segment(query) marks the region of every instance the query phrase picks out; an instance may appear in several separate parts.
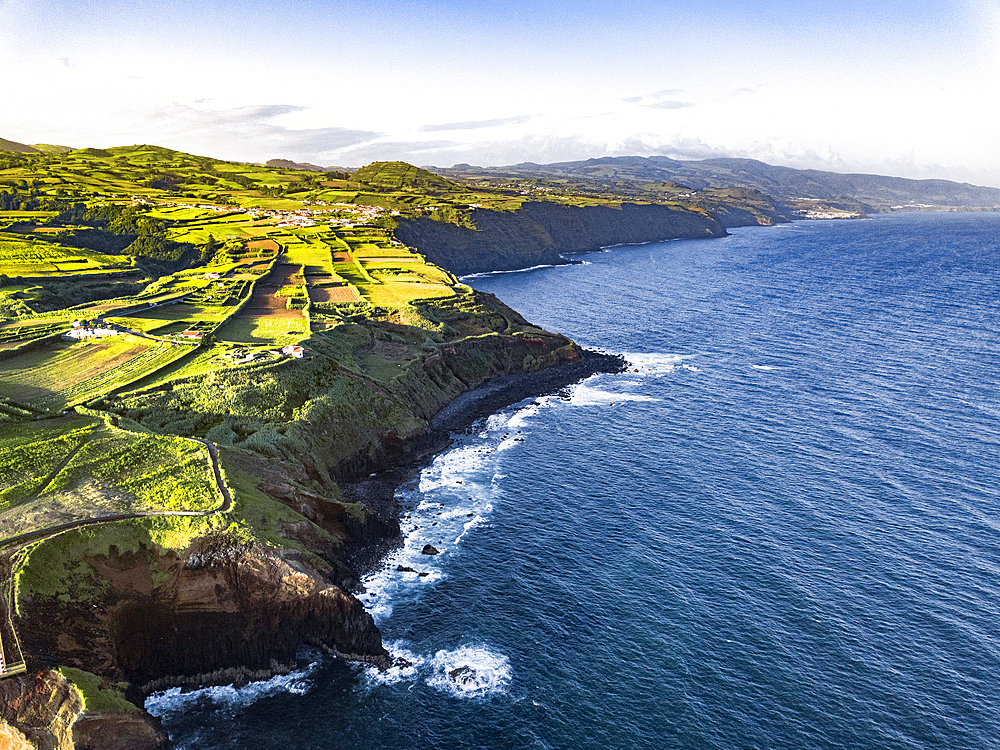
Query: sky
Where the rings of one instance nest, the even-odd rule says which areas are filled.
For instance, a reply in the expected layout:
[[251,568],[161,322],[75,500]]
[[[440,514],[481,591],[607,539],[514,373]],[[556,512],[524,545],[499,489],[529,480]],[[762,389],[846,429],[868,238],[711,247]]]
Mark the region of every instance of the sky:
[[514,0],[369,0],[349,3],[333,0],[0,0],[0,137],[20,142],[99,147],[148,143],[224,159],[259,162],[278,157],[327,166],[355,166],[395,158],[419,165],[543,163],[622,155],[663,155],[686,160],[735,155],[791,167],[947,179],[1000,187],[1000,156],[995,97],[1000,88],[1000,0],[815,1],[679,0],[675,2]]

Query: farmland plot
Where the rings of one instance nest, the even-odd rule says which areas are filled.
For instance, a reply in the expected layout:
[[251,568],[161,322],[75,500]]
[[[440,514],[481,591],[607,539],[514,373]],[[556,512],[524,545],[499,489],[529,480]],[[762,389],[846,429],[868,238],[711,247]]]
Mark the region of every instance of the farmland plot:
[[93,341],[54,343],[0,362],[0,395],[41,409],[56,410],[97,397],[146,375],[184,354],[184,348],[167,345],[151,346],[142,340],[128,335],[121,335]]

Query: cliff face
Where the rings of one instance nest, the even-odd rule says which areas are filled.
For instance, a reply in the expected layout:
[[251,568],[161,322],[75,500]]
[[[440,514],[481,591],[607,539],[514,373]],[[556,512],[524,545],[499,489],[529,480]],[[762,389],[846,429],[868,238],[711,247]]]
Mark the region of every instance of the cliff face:
[[0,681],[0,747],[16,750],[74,750],[72,726],[84,709],[83,698],[59,672],[40,670],[33,673],[22,675]]
[[302,555],[286,550],[273,550],[221,534],[205,540],[183,556],[159,554],[152,546],[121,555],[113,546],[106,554],[75,561],[72,577],[80,586],[89,578],[92,594],[77,601],[67,602],[39,594],[24,598],[19,628],[28,651],[41,657],[56,657],[60,663],[98,673],[107,681],[129,681],[129,697],[139,702],[150,683],[189,684],[259,678],[294,663],[296,649],[304,643],[382,666],[389,662],[377,629],[360,602],[334,585]]
[[400,221],[394,235],[403,242],[415,247],[431,261],[459,275],[498,270],[512,270],[534,266],[565,263],[560,254],[591,251],[613,244],[638,243],[679,238],[697,239],[724,236],[725,230],[719,221],[701,212],[662,205],[625,203],[619,208],[604,206],[575,207],[546,202],[530,202],[513,212],[478,210],[472,215],[477,231],[425,218]]

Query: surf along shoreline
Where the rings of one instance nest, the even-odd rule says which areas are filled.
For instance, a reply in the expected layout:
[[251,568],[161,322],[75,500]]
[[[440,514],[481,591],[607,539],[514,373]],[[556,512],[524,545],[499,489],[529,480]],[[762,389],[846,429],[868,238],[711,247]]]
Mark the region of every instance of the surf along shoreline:
[[[601,373],[615,374],[625,371],[628,365],[623,355],[581,348],[577,361],[567,361],[539,370],[500,376],[458,396],[447,404],[432,418],[425,433],[407,440],[404,453],[383,459],[368,476],[338,482],[344,497],[350,501],[360,502],[383,519],[395,524],[398,531],[392,536],[359,540],[348,553],[348,561],[358,577],[358,586],[349,593],[360,597],[366,591],[361,581],[376,573],[391,568],[389,557],[406,543],[407,535],[398,527],[407,511],[400,499],[399,488],[417,477],[437,456],[450,449],[455,442],[453,436],[482,419],[527,399],[540,398],[557,393],[593,375]],[[178,687],[183,693],[230,685],[236,688],[292,674],[302,667],[300,660],[285,663],[273,662],[270,668],[252,669],[237,667],[184,676],[164,676],[146,683],[137,690],[143,699]],[[395,656],[379,661],[321,648],[328,655],[371,666],[381,671],[393,667],[412,666]]]
[[[431,419],[426,433],[407,440],[406,455],[401,458],[389,458],[367,476],[339,482],[341,490],[347,500],[362,503],[381,517],[398,525],[405,511],[396,494],[400,486],[416,477],[437,456],[451,447],[453,433],[466,429],[478,420],[524,400],[552,395],[597,373],[617,374],[625,371],[628,365],[623,355],[581,348],[581,356],[575,361],[566,361],[544,369],[500,376],[461,394],[447,404]],[[405,535],[398,533],[392,537],[366,541],[351,548],[349,561],[361,579],[385,566],[387,556],[405,543]]]

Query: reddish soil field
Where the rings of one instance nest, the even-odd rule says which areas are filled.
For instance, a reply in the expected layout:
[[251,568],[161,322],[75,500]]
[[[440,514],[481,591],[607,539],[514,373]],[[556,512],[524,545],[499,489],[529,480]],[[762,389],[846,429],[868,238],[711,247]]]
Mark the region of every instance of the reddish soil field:
[[310,288],[309,295],[313,302],[331,302],[335,303],[360,301],[362,299],[353,288],[347,286],[335,287]]
[[354,262],[349,252],[333,252],[332,255],[332,259],[334,263],[349,263]]
[[244,309],[251,317],[258,313],[254,311],[284,309],[287,305],[287,298],[278,296],[273,294],[265,294],[255,291],[253,298]]
[[276,252],[281,249],[279,245],[275,240],[267,239],[262,239],[260,240],[255,240],[247,243],[247,247],[261,249],[268,251]]
[[253,296],[243,310],[253,315],[253,311],[269,310],[285,310],[288,298],[276,296],[276,292],[282,287],[291,284],[291,277],[298,272],[300,267],[288,264],[281,264],[274,267],[271,272],[259,280],[255,286]]

